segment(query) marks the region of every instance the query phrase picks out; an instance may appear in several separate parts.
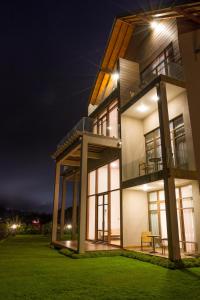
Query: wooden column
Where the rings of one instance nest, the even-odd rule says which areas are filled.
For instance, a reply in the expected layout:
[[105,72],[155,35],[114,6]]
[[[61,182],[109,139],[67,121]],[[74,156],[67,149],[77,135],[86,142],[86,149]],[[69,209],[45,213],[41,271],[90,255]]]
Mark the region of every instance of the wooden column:
[[84,244],[85,244],[86,232],[86,212],[87,192],[87,181],[88,174],[87,174],[88,154],[88,140],[87,136],[83,135],[82,139],[81,152],[81,158],[80,179],[80,191],[79,195],[80,199],[79,204],[79,226],[78,247],[78,252],[80,253],[84,253],[85,249]]
[[157,93],[160,100],[158,102],[158,109],[160,125],[160,129],[161,143],[163,164],[164,182],[165,199],[166,207],[167,232],[168,234],[168,243],[169,259],[173,261],[181,259],[180,253],[179,238],[178,228],[177,209],[176,202],[175,185],[175,181],[173,176],[171,176],[171,168],[173,167],[173,163],[171,146],[169,125],[169,121],[166,90],[165,82],[160,82],[157,88]]
[[77,227],[77,203],[78,181],[77,174],[74,175],[73,190],[73,197],[72,214],[72,238],[73,240],[76,239]]
[[67,182],[65,177],[63,177],[62,182],[62,196],[61,209],[60,226],[60,239],[62,240],[64,234],[65,218],[66,201],[66,196],[67,186]]
[[57,237],[57,232],[58,216],[58,212],[59,196],[60,178],[60,168],[61,164],[60,162],[56,162],[55,173],[55,177],[54,194],[53,211],[53,216],[52,233],[52,242],[56,241]]

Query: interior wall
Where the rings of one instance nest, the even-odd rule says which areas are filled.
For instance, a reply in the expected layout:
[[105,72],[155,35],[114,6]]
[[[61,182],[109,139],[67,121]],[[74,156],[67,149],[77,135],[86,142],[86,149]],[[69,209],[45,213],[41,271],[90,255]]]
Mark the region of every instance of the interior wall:
[[122,116],[121,122],[122,138],[122,179],[123,181],[128,179],[133,178],[138,176],[139,165],[139,161],[143,161],[145,156],[145,144],[143,136],[143,124],[141,120],[137,120],[126,116]]
[[148,214],[148,206],[147,193],[142,191],[137,191],[131,190],[125,189],[127,190],[123,190],[123,243],[124,247],[133,246],[140,246],[141,242],[141,233],[144,231],[148,231],[149,229]]

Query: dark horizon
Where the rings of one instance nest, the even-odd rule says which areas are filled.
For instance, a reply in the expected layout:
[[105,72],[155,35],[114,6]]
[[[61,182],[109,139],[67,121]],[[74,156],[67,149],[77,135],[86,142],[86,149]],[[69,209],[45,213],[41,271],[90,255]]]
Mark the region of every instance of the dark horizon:
[[1,142],[0,205],[5,207],[32,211],[51,212],[53,200],[54,174],[54,163],[51,156],[60,140],[76,123],[83,116],[87,114],[87,101],[98,70],[99,66],[115,16],[139,9],[146,10],[168,4],[176,4],[189,1],[123,1],[105,0],[99,2],[89,1],[66,2],[62,1],[56,4],[52,1],[30,2],[24,2],[6,1],[1,4],[1,34],[2,38],[1,53],[1,99],[2,103],[1,114]]

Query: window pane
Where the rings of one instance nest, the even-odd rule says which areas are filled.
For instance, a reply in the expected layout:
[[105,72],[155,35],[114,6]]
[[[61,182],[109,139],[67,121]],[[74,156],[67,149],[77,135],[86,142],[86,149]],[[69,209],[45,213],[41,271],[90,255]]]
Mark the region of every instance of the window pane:
[[159,199],[160,201],[165,200],[165,198],[164,191],[159,191]]
[[118,137],[118,112],[117,107],[113,109],[109,114],[109,128],[108,126],[109,132],[109,136],[112,137]]
[[189,186],[181,187],[181,190],[182,198],[192,197],[192,186],[191,185],[187,185]]
[[95,186],[96,178],[95,174],[96,176],[96,171],[92,171],[94,172],[90,172],[89,175],[89,185],[88,192],[89,190],[89,195],[95,194]]
[[116,192],[112,192],[110,196],[111,198],[111,243],[119,245],[120,235],[120,191],[114,191]]
[[156,204],[151,203],[149,207],[151,211],[152,210],[157,210],[157,204],[155,203]]
[[149,200],[150,202],[157,201],[157,192],[153,192],[149,193]]
[[183,209],[184,208],[193,208],[193,199],[191,198],[186,198],[182,200]]
[[161,211],[160,214],[161,231],[161,238],[167,238],[167,230],[166,215],[166,211]]
[[104,192],[108,190],[108,166],[106,166],[108,165],[104,166],[98,169],[98,193]]
[[119,160],[117,160],[113,162],[110,165],[110,176],[111,174],[110,182],[111,186],[110,187],[111,190],[118,189],[120,185],[119,178]]
[[88,213],[89,211],[88,215],[89,219],[88,228],[88,238],[93,240],[94,238],[95,240],[95,196],[93,196],[88,198]]
[[158,218],[158,214],[156,213],[151,213],[150,216],[151,224],[151,228],[152,234],[154,234],[158,235],[159,233]]

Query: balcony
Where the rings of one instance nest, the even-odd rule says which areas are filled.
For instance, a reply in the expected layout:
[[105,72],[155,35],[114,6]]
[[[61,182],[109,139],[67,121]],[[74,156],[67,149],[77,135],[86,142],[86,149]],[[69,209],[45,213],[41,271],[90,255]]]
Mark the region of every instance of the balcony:
[[153,68],[152,69],[152,65],[144,70],[141,74],[141,80],[140,89],[142,89],[146,86],[158,76],[161,75],[165,75],[172,78],[180,81],[184,81],[184,76],[183,67],[181,64],[181,59],[180,57],[175,61],[171,61],[163,60]]
[[84,133],[92,133],[93,129],[93,119],[88,117],[83,117],[72,129],[72,130],[68,132],[66,136],[60,141],[57,147],[57,149],[64,146],[67,146],[75,141],[78,137]]

